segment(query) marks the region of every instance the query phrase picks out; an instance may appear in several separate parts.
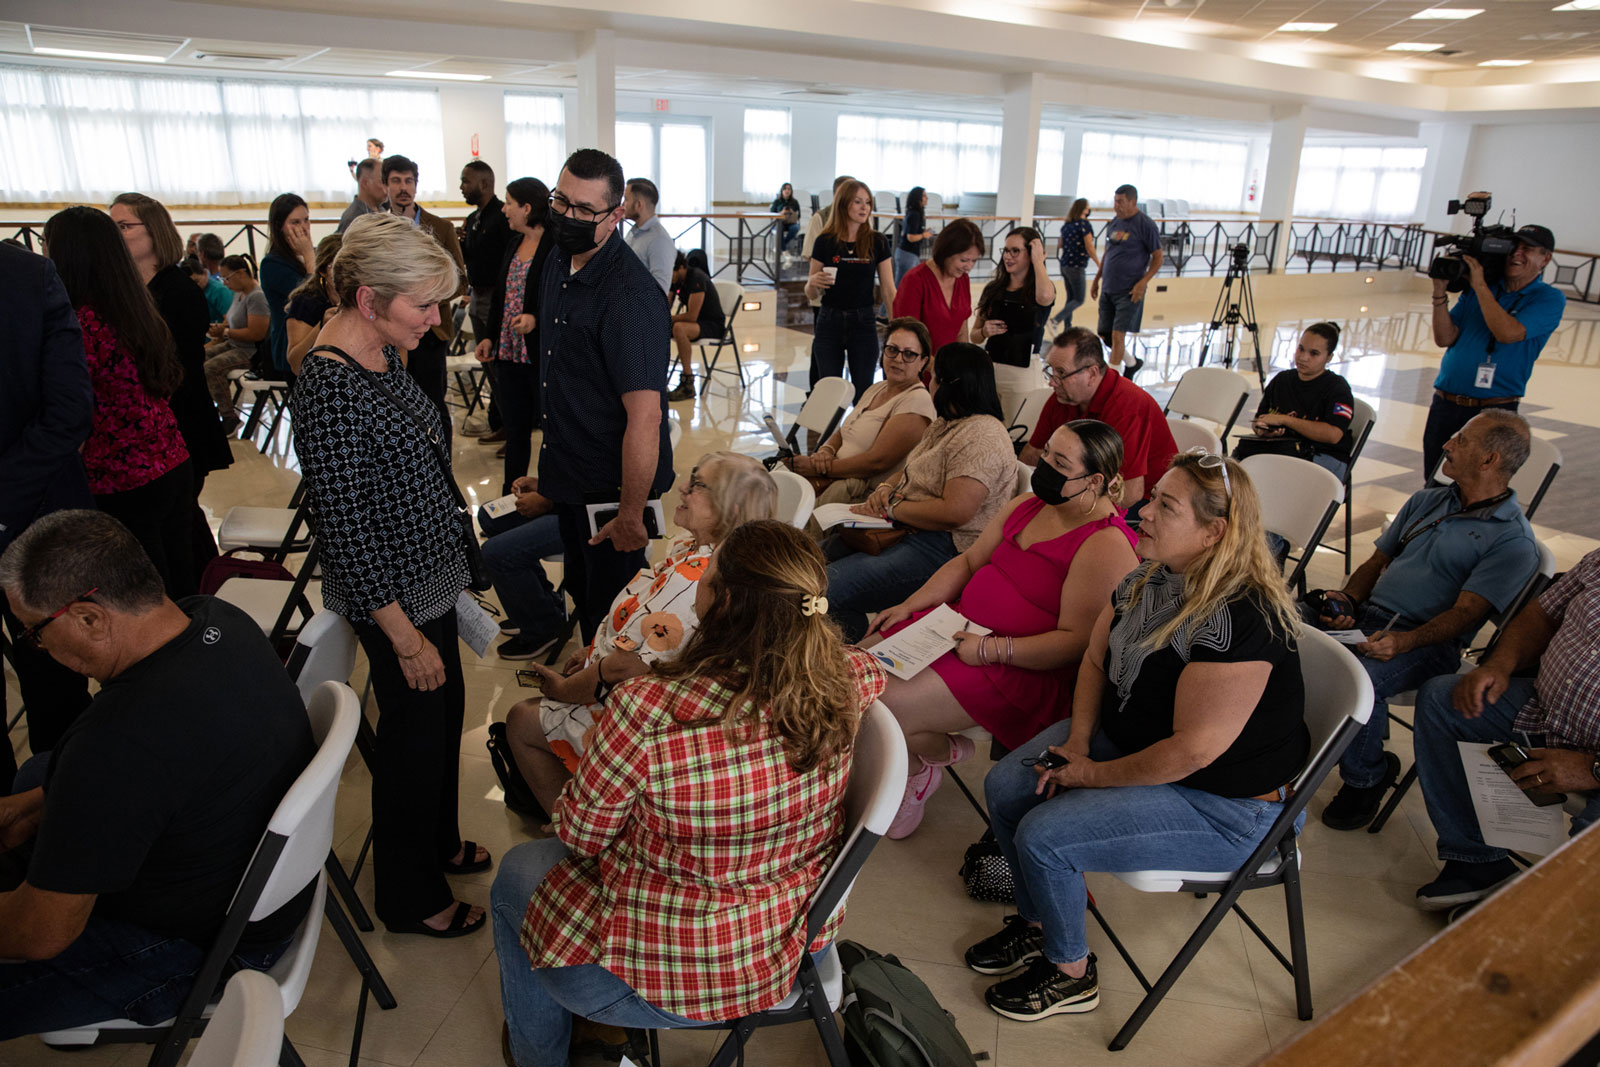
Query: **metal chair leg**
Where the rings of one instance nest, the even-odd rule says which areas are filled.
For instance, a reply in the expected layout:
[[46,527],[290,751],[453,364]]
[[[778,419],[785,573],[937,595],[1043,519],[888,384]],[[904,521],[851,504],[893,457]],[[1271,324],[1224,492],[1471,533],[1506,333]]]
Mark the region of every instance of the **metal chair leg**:
[[1418,769],[1415,761],[1397,783],[1383,807],[1367,828],[1367,832],[1374,834],[1380,831],[1400,804],[1406,794],[1417,779]]
[[333,895],[326,895],[325,900],[325,915],[363,979],[362,1008],[368,989],[383,1009],[388,1010],[396,1007],[397,1001],[368,952]]
[[374,930],[373,922],[364,905],[357,894],[354,886],[335,854],[330,850],[325,866],[331,884],[357,927],[364,932],[370,932]]
[[1298,1017],[1301,1021],[1309,1021],[1313,1015],[1304,920],[1303,904],[1297,863],[1290,863],[1285,867],[1283,879],[1292,958]]
[[956,772],[953,765],[944,767],[944,771],[955,783],[987,827],[991,825],[990,819],[986,811],[962,779]]
[[1107,1047],[1113,1052],[1124,1049],[1175,983],[1209,937],[1231,909],[1241,890],[1237,886],[1222,895],[1181,949]]

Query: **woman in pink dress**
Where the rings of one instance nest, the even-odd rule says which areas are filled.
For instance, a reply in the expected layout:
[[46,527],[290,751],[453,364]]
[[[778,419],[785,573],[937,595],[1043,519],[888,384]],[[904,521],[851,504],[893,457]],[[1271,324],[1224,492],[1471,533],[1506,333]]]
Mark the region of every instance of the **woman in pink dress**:
[[1095,620],[1123,576],[1136,567],[1135,538],[1120,512],[1122,441],[1114,429],[1095,420],[1075,420],[1055,430],[1030,481],[1033,492],[1019,496],[998,513],[971,547],[944,565],[908,600],[877,615],[864,648],[946,602],[986,633],[958,632],[958,645],[907,682],[891,676],[882,698],[902,726],[910,755],[910,772],[900,810],[889,830],[890,838],[905,838],[920,824],[926,800],[943,778],[943,767],[972,755],[975,743],[958,733],[977,724],[1010,748],[1023,743],[1045,727],[1070,715],[1077,670]]

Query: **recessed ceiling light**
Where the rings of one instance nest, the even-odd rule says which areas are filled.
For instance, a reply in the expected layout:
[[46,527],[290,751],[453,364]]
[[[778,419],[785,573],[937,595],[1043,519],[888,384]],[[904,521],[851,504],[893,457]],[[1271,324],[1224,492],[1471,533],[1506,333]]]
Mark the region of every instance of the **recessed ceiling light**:
[[1570,1],[1551,9],[1555,11],[1589,11],[1600,10],[1600,0],[1568,0]]
[[1444,44],[1436,43],[1414,42],[1401,42],[1388,46],[1386,50],[1405,52],[1432,52],[1442,48]]
[[38,46],[33,46],[33,53],[66,57],[119,61],[153,63],[166,63],[166,57],[152,55]]
[[1531,63],[1531,60],[1523,59],[1496,59],[1481,62],[1477,65],[1481,67],[1519,67]]
[[421,70],[396,70],[387,72],[385,76],[429,80],[445,80],[477,82],[491,79],[489,75],[456,73]]
[[1483,13],[1483,9],[1447,8],[1434,8],[1419,12],[1409,17],[1414,20],[1438,20],[1451,21],[1467,19]]
[[1557,31],[1555,32],[1545,32],[1523,35],[1519,40],[1532,41],[1559,41],[1574,40],[1588,35],[1588,31]]
[[1288,22],[1278,27],[1278,32],[1295,32],[1318,33],[1329,31],[1336,27],[1338,23],[1304,22]]

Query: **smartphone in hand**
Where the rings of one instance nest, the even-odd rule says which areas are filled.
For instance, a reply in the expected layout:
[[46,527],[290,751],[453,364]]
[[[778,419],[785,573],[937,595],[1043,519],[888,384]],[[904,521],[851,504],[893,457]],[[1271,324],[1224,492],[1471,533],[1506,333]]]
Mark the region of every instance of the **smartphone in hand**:
[[[1487,753],[1499,766],[1509,774],[1511,770],[1529,761],[1531,757],[1524,747],[1515,743],[1506,743],[1490,747]],[[1536,806],[1545,807],[1564,803],[1567,798],[1565,794],[1532,790],[1525,790],[1525,794]]]

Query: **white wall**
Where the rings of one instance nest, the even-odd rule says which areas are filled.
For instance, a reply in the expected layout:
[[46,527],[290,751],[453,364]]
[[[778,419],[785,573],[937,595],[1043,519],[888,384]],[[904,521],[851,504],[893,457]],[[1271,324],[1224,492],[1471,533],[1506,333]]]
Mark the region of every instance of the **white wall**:
[[1491,221],[1504,209],[1506,224],[1511,223],[1511,209],[1515,208],[1517,224],[1536,223],[1548,226],[1555,233],[1558,249],[1600,253],[1600,215],[1591,204],[1596,174],[1600,172],[1600,122],[1567,124],[1481,125],[1475,128],[1463,171],[1463,191],[1489,190],[1494,199]]

